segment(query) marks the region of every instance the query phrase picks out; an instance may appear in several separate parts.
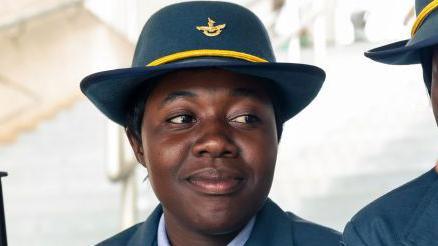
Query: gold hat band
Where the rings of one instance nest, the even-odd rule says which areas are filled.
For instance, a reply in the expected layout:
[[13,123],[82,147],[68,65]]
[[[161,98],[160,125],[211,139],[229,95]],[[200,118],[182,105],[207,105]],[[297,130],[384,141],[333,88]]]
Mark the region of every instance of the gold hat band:
[[432,0],[418,15],[416,20],[412,28],[411,33],[411,37],[413,37],[416,33],[426,18],[437,8],[438,8],[438,0]]
[[180,52],[165,56],[157,59],[153,61],[145,66],[156,66],[183,59],[197,57],[204,57],[208,56],[223,57],[234,58],[244,60],[251,62],[269,62],[262,58],[246,53],[229,50],[205,49],[200,49],[198,50],[192,50]]

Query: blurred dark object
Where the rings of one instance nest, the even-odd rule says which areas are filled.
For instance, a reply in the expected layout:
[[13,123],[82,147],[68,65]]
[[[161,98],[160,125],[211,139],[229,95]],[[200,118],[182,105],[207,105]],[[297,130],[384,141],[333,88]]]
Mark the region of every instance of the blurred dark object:
[[278,11],[284,6],[285,2],[285,0],[273,0],[273,2],[272,7],[273,11]]
[[0,246],[7,246],[7,240],[6,229],[5,216],[3,200],[2,186],[1,182],[1,178],[7,176],[7,173],[5,172],[0,172]]

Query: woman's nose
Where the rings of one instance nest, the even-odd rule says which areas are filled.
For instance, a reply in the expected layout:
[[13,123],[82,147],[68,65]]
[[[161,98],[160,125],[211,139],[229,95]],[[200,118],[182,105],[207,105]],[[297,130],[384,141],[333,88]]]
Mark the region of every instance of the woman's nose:
[[200,136],[194,145],[192,150],[194,155],[197,157],[222,158],[235,158],[238,154],[238,148],[233,140],[231,135],[225,126],[221,126],[217,123],[212,123],[200,130]]

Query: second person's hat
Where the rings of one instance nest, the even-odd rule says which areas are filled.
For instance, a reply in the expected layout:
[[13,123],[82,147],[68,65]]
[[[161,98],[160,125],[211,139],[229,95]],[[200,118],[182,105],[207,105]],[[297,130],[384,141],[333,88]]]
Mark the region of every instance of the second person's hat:
[[438,0],[415,0],[415,9],[417,14],[417,18],[411,30],[411,38],[409,39],[393,43],[373,49],[365,53],[365,56],[379,62],[388,64],[403,65],[421,63],[421,50],[428,47],[434,46],[438,44]]

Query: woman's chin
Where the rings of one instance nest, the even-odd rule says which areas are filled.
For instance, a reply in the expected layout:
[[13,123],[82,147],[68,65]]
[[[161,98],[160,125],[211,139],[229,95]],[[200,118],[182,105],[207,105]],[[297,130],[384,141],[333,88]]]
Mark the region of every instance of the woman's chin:
[[215,235],[227,234],[241,229],[251,218],[248,213],[242,213],[242,210],[237,210],[236,208],[228,207],[223,205],[214,206],[208,205],[198,207],[198,208],[191,211],[196,213],[191,216],[192,220],[192,225],[196,230],[201,231],[206,234]]
[[196,227],[201,233],[211,235],[222,235],[231,234],[240,231],[240,229],[246,225],[250,218],[246,220],[245,218],[233,218],[225,216],[224,217],[218,216],[211,216],[202,219],[196,223]]

